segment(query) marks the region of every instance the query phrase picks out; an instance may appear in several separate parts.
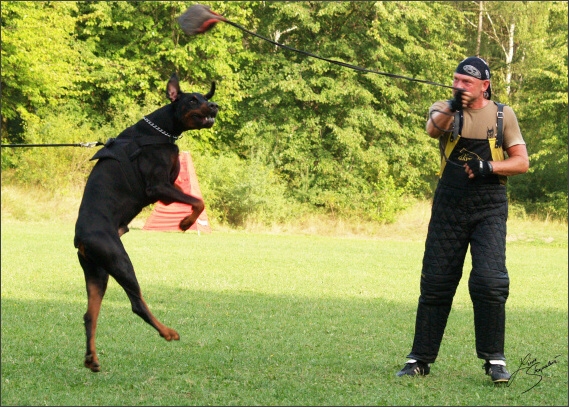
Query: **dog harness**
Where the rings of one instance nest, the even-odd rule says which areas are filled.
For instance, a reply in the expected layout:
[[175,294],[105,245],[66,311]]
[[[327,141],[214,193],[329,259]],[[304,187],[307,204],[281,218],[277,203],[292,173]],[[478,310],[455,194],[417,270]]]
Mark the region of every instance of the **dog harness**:
[[[109,138],[102,148],[90,159],[95,160],[106,158],[114,159],[118,161],[133,192],[137,191],[141,196],[145,196],[144,190],[145,185],[141,175],[133,163],[138,156],[142,151],[142,147],[150,145],[167,144],[172,144],[177,147],[174,142],[181,137],[178,135],[171,135],[153,123],[144,116],[142,120],[121,132],[117,138]],[[142,134],[134,129],[138,125],[143,122],[162,134],[158,135]]]

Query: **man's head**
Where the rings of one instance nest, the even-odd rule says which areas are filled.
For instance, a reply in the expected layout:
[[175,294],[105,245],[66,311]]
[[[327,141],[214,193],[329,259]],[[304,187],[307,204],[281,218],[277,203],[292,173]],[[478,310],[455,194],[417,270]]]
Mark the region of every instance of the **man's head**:
[[[489,82],[484,92],[484,98],[490,100],[491,98],[491,88],[490,79],[491,77],[489,65],[482,58],[476,57],[468,57],[459,63],[454,73],[460,75],[465,75],[476,79],[482,81],[482,87],[486,86],[485,85],[485,81]],[[455,74],[455,81],[457,77]]]

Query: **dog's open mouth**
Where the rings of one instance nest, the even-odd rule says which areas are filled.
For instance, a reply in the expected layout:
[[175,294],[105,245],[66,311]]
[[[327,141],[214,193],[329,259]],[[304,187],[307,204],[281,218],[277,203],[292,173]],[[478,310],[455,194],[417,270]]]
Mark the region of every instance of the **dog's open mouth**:
[[215,121],[215,118],[211,116],[207,117],[203,117],[202,119],[202,123],[205,125],[213,125]]
[[194,121],[204,127],[212,127],[215,121],[215,117],[211,116],[192,115]]

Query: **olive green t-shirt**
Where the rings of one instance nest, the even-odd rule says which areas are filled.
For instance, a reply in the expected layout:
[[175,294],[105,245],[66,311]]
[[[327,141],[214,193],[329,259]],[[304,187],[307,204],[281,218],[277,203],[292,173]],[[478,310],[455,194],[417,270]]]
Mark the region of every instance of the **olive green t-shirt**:
[[[494,138],[497,134],[497,105],[490,101],[485,107],[478,109],[465,108],[463,111],[463,122],[461,136],[465,138],[480,139]],[[520,130],[516,115],[511,107],[504,105],[503,132],[503,149],[505,150],[512,146],[525,143]],[[448,105],[446,101],[437,101],[429,108],[429,118],[432,110],[444,110]]]

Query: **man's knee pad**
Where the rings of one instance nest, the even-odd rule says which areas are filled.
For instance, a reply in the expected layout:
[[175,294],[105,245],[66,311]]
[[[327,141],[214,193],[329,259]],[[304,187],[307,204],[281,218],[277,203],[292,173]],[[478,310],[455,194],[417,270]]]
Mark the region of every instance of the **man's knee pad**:
[[497,271],[490,271],[486,270],[482,271],[478,270],[472,270],[469,280],[469,290],[471,298],[473,302],[478,301],[487,303],[504,304],[508,298],[509,292],[509,277],[507,272]]
[[422,273],[420,286],[421,290],[421,302],[428,305],[451,305],[462,274],[442,275],[435,275]]

